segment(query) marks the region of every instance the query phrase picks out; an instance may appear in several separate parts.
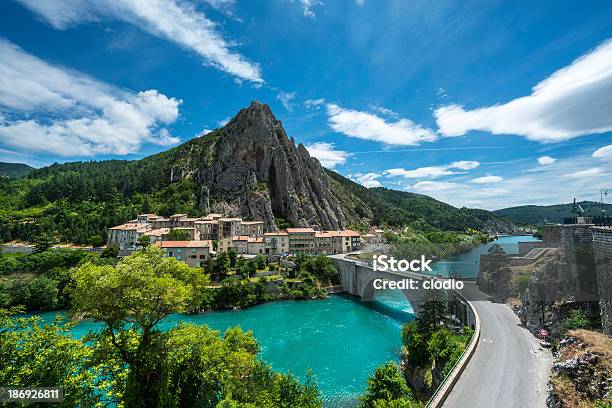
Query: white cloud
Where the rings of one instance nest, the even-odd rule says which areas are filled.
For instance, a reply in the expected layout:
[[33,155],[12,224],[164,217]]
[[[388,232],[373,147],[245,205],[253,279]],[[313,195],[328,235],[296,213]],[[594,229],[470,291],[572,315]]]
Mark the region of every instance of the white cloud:
[[576,172],[564,175],[564,177],[576,179],[585,178],[596,176],[603,174],[603,169],[599,167],[595,167],[593,168],[577,171]]
[[241,55],[230,50],[230,44],[218,30],[216,24],[199,11],[191,4],[183,1],[171,0],[47,0],[18,0],[23,4],[46,19],[53,26],[58,29],[64,29],[82,22],[95,21],[105,18],[112,18],[131,23],[152,34],[172,41],[199,54],[207,64],[230,74],[241,80],[248,80],[257,83],[263,82],[259,66],[249,61]]
[[282,92],[281,92],[276,96],[277,100],[279,100],[285,109],[290,112],[293,110],[293,106],[292,102],[295,98],[297,93],[293,92],[288,93]]
[[371,105],[372,110],[381,114],[392,118],[395,119],[399,118],[399,114],[396,112],[392,110],[382,106]]
[[[476,161],[457,161],[446,165],[421,167],[413,170],[408,170],[401,168],[394,168],[383,171],[385,175],[394,176],[401,176],[405,178],[412,178],[416,179],[423,178],[436,178],[444,176],[466,173],[465,170],[471,170],[478,167],[480,163]],[[460,170],[464,170],[464,171],[454,171],[450,169]]]
[[350,175],[349,174],[349,178],[365,187],[370,188],[377,187],[381,187],[382,185],[378,179],[381,175],[380,173],[370,172],[368,173],[358,173]]
[[412,186],[412,190],[413,189],[420,192],[436,192],[456,188],[460,184],[449,182],[423,181],[421,181]]
[[323,98],[318,98],[320,99],[309,99],[305,101],[304,100],[304,104],[307,108],[312,109],[316,109],[316,110],[320,109],[321,105],[323,105],[325,101]]
[[[154,143],[162,145],[177,144],[179,139],[171,135],[162,125],[172,123],[178,118],[181,101],[164,95],[155,90],[142,91],[134,94],[118,89],[77,72],[51,65],[27,53],[13,44],[0,39],[0,106],[12,110],[11,121],[6,118],[0,123],[0,139],[3,144],[26,151],[46,152],[62,156],[91,156],[97,154],[126,154],[138,151],[143,143]],[[51,114],[54,119],[45,121],[31,119],[31,113]]]
[[221,120],[217,121],[217,125],[220,127],[223,127],[232,119],[231,116],[229,116]]
[[438,138],[431,130],[424,128],[408,119],[401,119],[391,122],[386,121],[375,114],[343,108],[335,104],[326,104],[329,125],[334,131],[345,134],[350,137],[376,141],[391,145],[417,145],[422,142],[434,141]]
[[315,19],[316,15],[315,13],[312,9],[316,6],[323,5],[323,2],[320,0],[297,0],[297,2],[301,5],[303,10],[304,16]]
[[359,6],[363,6],[365,4],[365,0],[355,0],[356,4]]
[[543,166],[554,164],[557,160],[558,159],[548,156],[542,156],[537,159],[538,163]]
[[348,158],[352,155],[348,152],[339,150],[335,150],[334,145],[335,144],[323,142],[317,142],[309,145],[305,145],[305,148],[309,151],[310,155],[316,157],[321,163],[325,167],[332,169],[339,164],[344,164]]
[[449,105],[438,108],[435,113],[440,133],[445,136],[461,136],[471,130],[480,130],[498,134],[507,134],[520,135],[532,140],[543,142],[555,142],[585,135],[601,133],[612,131],[612,57],[612,40],[608,40],[592,51],[577,59],[569,65],[555,72],[551,76],[534,86],[530,95],[512,100],[504,104],[469,110],[457,105]]
[[607,145],[596,150],[592,155],[592,157],[599,158],[612,158],[612,145]]
[[499,183],[503,181],[503,178],[499,176],[485,176],[481,177],[470,180],[472,183],[479,184],[494,184]]

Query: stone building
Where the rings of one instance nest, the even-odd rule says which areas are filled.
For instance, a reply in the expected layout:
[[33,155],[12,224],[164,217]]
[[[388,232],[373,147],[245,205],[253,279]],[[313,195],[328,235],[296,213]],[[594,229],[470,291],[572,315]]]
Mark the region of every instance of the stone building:
[[164,241],[158,244],[161,248],[166,250],[167,256],[171,257],[184,262],[193,267],[197,267],[202,266],[202,262],[209,258],[213,254],[212,241],[207,240],[205,241]]

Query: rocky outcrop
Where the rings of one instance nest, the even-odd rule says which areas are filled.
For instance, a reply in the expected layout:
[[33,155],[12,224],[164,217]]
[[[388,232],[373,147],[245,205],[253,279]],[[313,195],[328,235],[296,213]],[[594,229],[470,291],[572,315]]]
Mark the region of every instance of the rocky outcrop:
[[186,144],[184,153],[188,157],[182,157],[173,170],[176,178],[191,177],[199,186],[198,201],[203,212],[217,212],[263,220],[269,230],[277,230],[275,218],[280,217],[295,226],[309,226],[322,229],[342,229],[346,227],[346,220],[338,202],[331,190],[327,176],[318,160],[311,157],[304,146],[287,137],[280,121],[276,119],[268,106],[255,101],[247,108],[242,110],[222,128],[202,138],[201,143]]
[[570,331],[568,336],[561,340],[559,344],[559,350],[555,353],[556,361],[554,365],[549,387],[549,394],[547,400],[547,408],[568,408],[592,406],[606,406],[611,403],[612,389],[612,339],[600,333],[584,330]]

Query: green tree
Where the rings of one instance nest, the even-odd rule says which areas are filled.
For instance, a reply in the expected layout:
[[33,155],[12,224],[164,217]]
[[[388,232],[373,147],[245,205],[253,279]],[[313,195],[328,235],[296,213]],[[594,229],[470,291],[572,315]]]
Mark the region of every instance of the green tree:
[[372,376],[368,380],[368,386],[365,394],[360,399],[360,408],[404,407],[409,408],[422,406],[414,398],[397,364],[389,362],[384,365],[377,368]]
[[138,238],[138,240],[137,245],[142,248],[144,248],[148,247],[151,243],[151,241],[150,236],[146,235],[142,235],[142,236]]
[[75,284],[72,294],[73,311],[103,322],[105,327],[96,339],[101,343],[109,345],[107,349],[112,349],[123,364],[129,366],[123,399],[128,406],[155,406],[159,401],[159,382],[162,374],[159,359],[155,357],[163,351],[164,344],[156,327],[168,314],[186,311],[192,300],[195,287],[203,286],[208,278],[197,268],[191,268],[184,263],[172,258],[165,257],[165,252],[157,248],[149,247],[121,260],[116,267],[107,265],[101,266],[87,263],[75,269],[72,274]]
[[424,303],[421,307],[421,311],[416,321],[419,332],[428,337],[439,327],[446,322],[446,305],[443,301],[431,300]]
[[39,253],[44,252],[48,250],[55,244],[55,240],[51,235],[47,234],[42,234],[33,240],[34,245],[35,249],[35,253]]
[[[103,389],[99,388],[98,380],[102,373],[90,365],[91,351],[84,343],[71,337],[68,332],[72,326],[59,321],[45,325],[39,317],[14,317],[20,309],[0,309],[0,385],[16,387],[64,387],[64,400],[55,406],[70,408],[75,407],[94,407],[100,402]],[[31,406],[25,403],[14,406]]]
[[90,236],[87,241],[89,241],[87,243],[93,247],[98,247],[103,245],[104,243],[104,239],[101,235],[97,234]]
[[40,310],[47,311],[56,309],[58,305],[58,291],[57,282],[44,276],[40,276],[28,282],[27,287],[29,298],[27,304],[29,310]]
[[230,267],[233,268],[236,266],[237,258],[238,255],[236,251],[232,248],[231,248],[229,249],[228,249],[227,253],[230,263]]
[[189,240],[190,236],[189,232],[183,229],[180,229],[174,228],[169,231],[168,236],[168,240],[171,241],[185,241]]
[[228,253],[224,251],[217,254],[216,258],[214,260],[214,274],[221,276],[221,280],[225,278],[230,269],[230,259]]
[[266,258],[262,255],[257,255],[254,259],[255,265],[258,270],[262,270],[266,268]]
[[103,250],[100,256],[103,258],[117,258],[119,254],[120,250],[119,246],[115,244],[111,244],[113,245],[109,245],[105,248]]

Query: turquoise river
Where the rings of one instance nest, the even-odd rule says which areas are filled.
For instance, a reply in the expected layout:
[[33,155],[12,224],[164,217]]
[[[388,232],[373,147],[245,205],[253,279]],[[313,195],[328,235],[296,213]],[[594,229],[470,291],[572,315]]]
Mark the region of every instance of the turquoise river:
[[[166,328],[172,327],[180,321],[207,325],[222,332],[230,327],[239,326],[245,330],[252,330],[261,347],[260,358],[269,363],[276,371],[289,372],[303,379],[310,368],[316,380],[326,407],[352,407],[357,405],[357,397],[365,391],[368,377],[376,367],[387,361],[398,361],[401,344],[401,330],[403,323],[411,321],[413,317],[410,305],[399,291],[386,291],[377,293],[375,302],[361,302],[345,295],[334,295],[324,300],[314,301],[281,301],[264,304],[244,310],[236,311],[210,312],[198,315],[173,315],[161,324]],[[477,273],[480,254],[485,253],[493,243],[488,243],[463,254],[436,263],[433,272],[446,275],[460,272],[463,277],[473,276]],[[517,253],[517,241],[534,240],[528,236],[508,236],[499,238],[493,242],[501,244],[508,253]],[[72,334],[79,337],[100,327],[99,323],[85,320],[74,327]],[[56,313],[52,312],[39,315],[46,321],[52,321]]]

